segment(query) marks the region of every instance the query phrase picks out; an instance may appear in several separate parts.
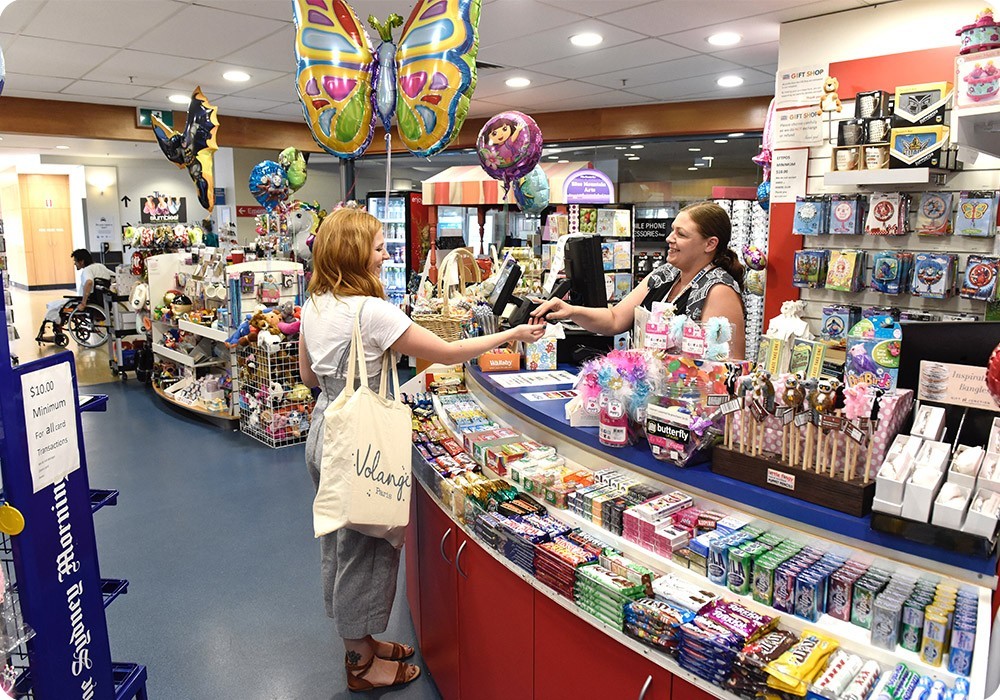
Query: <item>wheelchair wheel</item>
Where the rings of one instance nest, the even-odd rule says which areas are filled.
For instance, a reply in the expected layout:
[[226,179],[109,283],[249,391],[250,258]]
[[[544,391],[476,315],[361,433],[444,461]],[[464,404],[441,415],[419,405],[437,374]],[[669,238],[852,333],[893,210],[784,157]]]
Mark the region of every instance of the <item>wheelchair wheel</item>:
[[67,325],[68,331],[79,346],[87,348],[98,348],[109,340],[111,328],[105,313],[100,307],[89,305],[83,311],[75,310],[71,313]]
[[69,342],[69,337],[64,333],[59,332],[55,334],[53,339],[55,344],[59,347],[64,348],[68,346]]

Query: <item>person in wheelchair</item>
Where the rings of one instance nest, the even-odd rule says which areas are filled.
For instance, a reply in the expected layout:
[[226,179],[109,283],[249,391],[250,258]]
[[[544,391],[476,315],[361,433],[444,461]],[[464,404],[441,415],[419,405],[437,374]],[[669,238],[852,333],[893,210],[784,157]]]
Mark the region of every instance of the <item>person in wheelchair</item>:
[[[108,290],[114,273],[102,264],[94,261],[90,251],[83,249],[76,249],[71,254],[75,267],[80,273],[77,289],[78,295],[49,302],[46,307],[46,313],[36,337],[36,342],[53,342],[62,347],[68,345],[68,338],[63,328],[70,325],[70,331],[79,344],[91,347],[97,347],[88,341],[96,341],[99,334],[93,333],[93,325],[106,324],[107,319],[100,307],[103,302],[103,293]],[[48,324],[52,324],[53,336],[46,336],[46,328]],[[73,323],[74,318],[80,322]],[[81,312],[75,317],[75,312]]]

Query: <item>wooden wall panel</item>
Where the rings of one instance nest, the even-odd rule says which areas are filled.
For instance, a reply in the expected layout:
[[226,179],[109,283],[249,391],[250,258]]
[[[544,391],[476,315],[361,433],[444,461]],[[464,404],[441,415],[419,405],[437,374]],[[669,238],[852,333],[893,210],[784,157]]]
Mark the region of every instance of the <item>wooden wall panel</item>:
[[[770,97],[765,96],[722,100],[538,113],[532,113],[542,130],[547,142],[593,141],[694,134],[715,134],[736,131],[760,131],[763,126]],[[4,108],[0,112],[0,132],[150,142],[155,140],[151,130],[136,127],[136,111],[132,107],[4,97]],[[218,135],[219,146],[280,150],[291,145],[307,152],[320,152],[304,121],[288,122],[231,117],[223,114]],[[468,119],[452,148],[472,147],[486,118]],[[384,131],[377,129],[368,154],[384,153]],[[181,112],[174,112],[174,124],[183,124],[186,116]],[[393,150],[403,152],[402,144],[396,138]]]

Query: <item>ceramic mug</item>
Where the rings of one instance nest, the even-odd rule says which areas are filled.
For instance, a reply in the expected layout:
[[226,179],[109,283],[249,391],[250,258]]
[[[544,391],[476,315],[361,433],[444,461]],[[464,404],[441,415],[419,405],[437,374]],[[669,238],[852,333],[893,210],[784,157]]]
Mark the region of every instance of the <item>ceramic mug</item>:
[[884,169],[888,167],[888,147],[883,145],[873,145],[864,147],[864,158],[865,168],[869,170]]
[[858,169],[858,162],[859,154],[857,148],[845,148],[847,149],[838,150],[835,157],[836,167],[837,171],[852,171]]

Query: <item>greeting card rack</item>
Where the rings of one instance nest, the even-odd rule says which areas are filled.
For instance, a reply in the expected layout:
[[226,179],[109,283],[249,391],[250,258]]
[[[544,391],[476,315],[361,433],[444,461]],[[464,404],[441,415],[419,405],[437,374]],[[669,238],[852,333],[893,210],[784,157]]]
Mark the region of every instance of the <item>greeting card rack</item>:
[[[4,527],[12,533],[0,543],[0,553],[8,583],[15,585],[23,622],[35,635],[12,652],[6,678],[13,683],[12,695],[40,700],[68,700],[74,698],[100,700],[147,699],[145,665],[112,662],[104,607],[127,591],[128,581],[100,579],[93,513],[99,507],[116,503],[115,491],[90,492],[80,412],[85,410],[78,392],[73,353],[63,352],[15,367],[11,363],[4,298],[0,295],[0,313],[4,326],[0,339],[0,423],[0,472],[3,488]],[[93,410],[105,410],[106,399],[86,403]],[[89,668],[78,662],[85,654]]]

